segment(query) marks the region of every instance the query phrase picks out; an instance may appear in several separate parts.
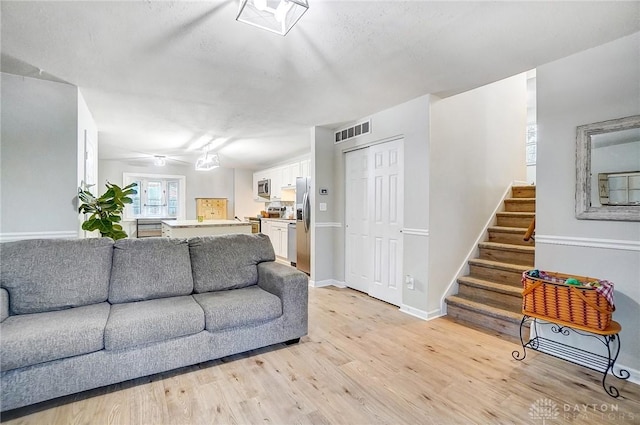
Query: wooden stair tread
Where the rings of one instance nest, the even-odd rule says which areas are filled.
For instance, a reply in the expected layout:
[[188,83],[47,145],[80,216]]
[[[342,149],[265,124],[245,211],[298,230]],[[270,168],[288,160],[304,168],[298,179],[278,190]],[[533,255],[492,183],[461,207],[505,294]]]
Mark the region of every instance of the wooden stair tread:
[[496,213],[497,216],[510,217],[514,217],[529,218],[533,219],[535,216],[535,212],[519,212],[504,211]]
[[505,201],[508,202],[513,202],[524,203],[535,202],[536,198],[529,198],[517,197],[514,197],[510,198],[506,198]]
[[527,228],[518,227],[498,226],[492,226],[488,228],[489,233],[490,232],[498,232],[505,233],[518,234],[522,234],[524,238],[524,233],[526,232]]
[[510,244],[491,242],[481,242],[477,245],[481,248],[509,251],[525,253],[529,254],[530,253],[535,253],[535,247],[533,246],[520,245]]
[[528,270],[532,268],[523,265],[501,262],[490,260],[476,258],[469,260],[469,264],[471,264],[488,268],[521,273]]
[[522,288],[511,285],[509,285],[493,282],[488,280],[470,276],[463,276],[457,279],[459,283],[461,283],[478,288],[481,288],[487,290],[517,297],[521,297],[522,293]]
[[464,309],[473,311],[492,317],[517,324],[521,322],[523,317],[522,313],[518,313],[469,300],[455,295],[453,295],[446,298],[445,300],[447,304],[451,304]]

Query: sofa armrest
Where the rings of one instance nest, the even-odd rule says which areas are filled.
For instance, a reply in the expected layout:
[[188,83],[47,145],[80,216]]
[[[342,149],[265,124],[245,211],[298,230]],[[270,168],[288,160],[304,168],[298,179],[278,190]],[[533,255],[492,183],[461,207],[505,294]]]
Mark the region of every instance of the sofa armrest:
[[0,322],[4,321],[8,316],[9,318],[9,295],[8,291],[4,288],[0,288]]
[[308,276],[294,268],[272,261],[258,264],[258,280],[257,284],[263,289],[277,296],[281,299],[284,319],[284,340],[295,339],[307,334],[308,330]]

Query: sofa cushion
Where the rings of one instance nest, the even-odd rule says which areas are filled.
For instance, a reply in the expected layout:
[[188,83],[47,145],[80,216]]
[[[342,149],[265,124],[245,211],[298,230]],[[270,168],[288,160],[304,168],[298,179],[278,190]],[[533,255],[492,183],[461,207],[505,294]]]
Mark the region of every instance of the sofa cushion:
[[256,264],[267,261],[275,261],[275,254],[269,238],[262,234],[233,234],[229,235],[223,235],[193,238],[189,240],[189,247],[194,283],[194,292],[199,293],[228,289],[242,288],[256,283],[258,276]]
[[204,310],[206,331],[214,331],[245,326],[265,322],[282,316],[282,305],[279,297],[268,292],[255,285],[244,288],[231,290],[210,292],[192,295]]
[[0,262],[2,266],[0,274],[0,285],[9,291],[10,309],[13,314],[24,314],[63,309],[107,301],[113,246],[113,241],[108,238],[91,238],[89,239],[65,240],[54,239],[42,240],[28,240],[3,243],[0,252]]
[[185,295],[191,294],[193,287],[188,243],[186,239],[162,238],[145,238],[143,239],[121,239],[115,242],[113,254],[113,262],[109,294],[109,303],[119,303]]
[[0,344],[0,364],[3,371],[97,351],[104,349],[104,329],[109,315],[110,305],[104,302],[97,304],[79,307],[58,311],[10,316],[0,324],[0,332],[2,336],[2,344]]
[[197,333],[203,330],[205,325],[204,312],[197,302],[190,296],[183,296],[112,305],[105,331],[105,349],[110,350],[124,349],[146,344],[168,340]]
[[9,317],[9,294],[7,290],[3,288],[0,288],[0,322],[5,320],[5,319]]

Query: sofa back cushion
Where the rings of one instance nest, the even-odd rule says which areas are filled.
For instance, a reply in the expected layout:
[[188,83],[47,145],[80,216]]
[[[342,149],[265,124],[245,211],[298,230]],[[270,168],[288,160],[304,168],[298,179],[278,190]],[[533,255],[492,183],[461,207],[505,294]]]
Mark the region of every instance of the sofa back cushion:
[[103,302],[107,300],[114,242],[109,237],[71,240],[51,239],[28,240],[3,243],[0,247],[1,270],[0,275],[0,285],[9,291],[10,309],[13,314],[25,314],[64,309]]
[[275,254],[269,238],[262,234],[233,234],[191,238],[189,244],[194,283],[194,292],[199,293],[229,289],[240,288],[256,284],[258,279],[257,264],[266,261],[275,261]]
[[193,288],[193,281],[191,271],[188,243],[186,239],[164,238],[145,238],[141,239],[119,239],[114,246],[109,295],[109,300],[112,304],[192,294]]

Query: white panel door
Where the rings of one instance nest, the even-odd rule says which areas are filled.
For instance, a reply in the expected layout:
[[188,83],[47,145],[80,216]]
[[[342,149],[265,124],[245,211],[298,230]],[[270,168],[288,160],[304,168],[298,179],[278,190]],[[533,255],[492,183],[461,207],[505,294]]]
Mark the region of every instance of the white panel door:
[[368,293],[371,280],[372,265],[371,256],[372,251],[369,238],[370,228],[369,176],[368,157],[368,149],[362,149],[346,153],[345,158],[346,192],[346,206],[345,277],[345,282],[348,287]]
[[403,247],[402,238],[403,216],[403,142],[399,140],[371,146],[369,154],[370,158],[370,174],[373,186],[371,229],[370,237],[373,242],[373,277],[369,291],[369,295],[399,306],[402,301],[402,269]]
[[367,293],[372,296],[398,306],[402,304],[402,268],[403,248],[401,231],[403,224],[403,141],[397,140],[350,152],[345,155],[346,201],[345,282],[347,286]]

